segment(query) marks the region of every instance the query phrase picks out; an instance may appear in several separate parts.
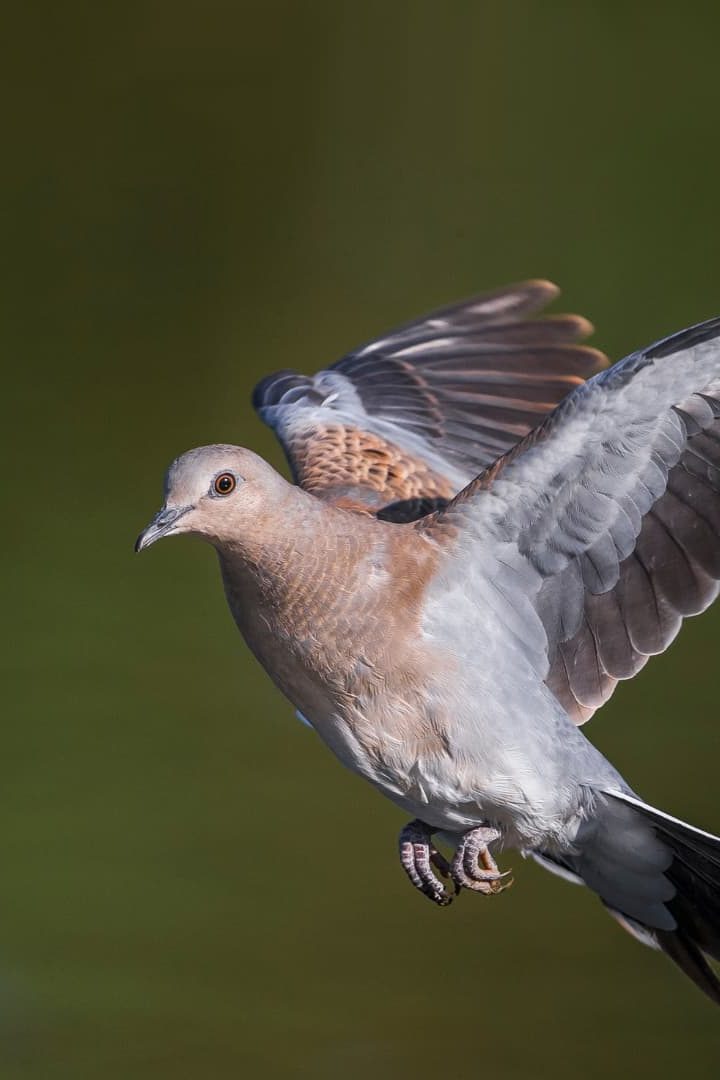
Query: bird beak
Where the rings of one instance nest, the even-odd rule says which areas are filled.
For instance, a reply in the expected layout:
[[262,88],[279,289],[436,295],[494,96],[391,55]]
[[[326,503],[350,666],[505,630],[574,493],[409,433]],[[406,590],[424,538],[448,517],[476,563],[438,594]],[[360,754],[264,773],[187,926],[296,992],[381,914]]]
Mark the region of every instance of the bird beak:
[[189,512],[193,508],[190,506],[183,507],[166,507],[160,510],[145,529],[138,537],[135,544],[135,551],[140,552],[162,537],[170,535],[175,531],[174,527],[180,518]]

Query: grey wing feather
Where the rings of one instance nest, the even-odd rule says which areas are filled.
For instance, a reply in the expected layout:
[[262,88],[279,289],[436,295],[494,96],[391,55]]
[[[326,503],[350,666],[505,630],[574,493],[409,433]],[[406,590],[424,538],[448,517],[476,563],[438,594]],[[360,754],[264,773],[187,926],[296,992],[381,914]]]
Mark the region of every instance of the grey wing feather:
[[712,319],[636,353],[576,389],[539,428],[473,482],[445,510],[423,525],[442,540],[444,533],[477,538],[489,573],[493,550],[504,565],[522,567],[538,620],[527,624],[525,650],[543,678],[571,716],[580,724],[610,697],[618,681],[632,677],[652,655],[665,650],[677,633],[684,617],[704,611],[718,594],[720,578],[720,319]]
[[[361,347],[312,377],[286,370],[263,380],[256,388],[253,402],[262,419],[276,431],[289,459],[297,483],[324,497],[353,494],[376,510],[398,502],[394,520],[407,520],[424,509],[422,500],[443,496],[446,501],[473,477],[536,426],[569,391],[608,363],[603,354],[576,343],[593,329],[580,316],[531,317],[558,294],[549,282],[532,281],[490,292],[432,313]],[[368,471],[367,460],[384,452],[388,458],[404,455],[394,478],[379,480],[381,465]]]

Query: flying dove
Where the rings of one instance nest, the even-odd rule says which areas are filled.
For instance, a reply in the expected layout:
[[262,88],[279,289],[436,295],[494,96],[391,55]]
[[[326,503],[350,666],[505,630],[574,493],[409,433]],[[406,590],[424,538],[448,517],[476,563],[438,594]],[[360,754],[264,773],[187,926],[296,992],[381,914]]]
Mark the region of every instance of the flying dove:
[[[563,877],[586,884],[631,934],[668,954],[711,999],[720,1004],[720,983],[706,957],[720,960],[720,840],[645,803],[579,728],[628,679],[672,642],[684,618],[708,608],[720,588],[720,317],[684,330],[609,366],[603,354],[577,343],[593,329],[579,316],[536,317],[558,291],[547,281],[531,281],[475,297],[384,335],[312,377],[286,370],[264,379],[255,390],[254,406],[279,437],[291,465],[293,485],[250,450],[228,445],[203,446],[179,456],[167,471],[164,506],[137,540],[138,551],[167,535],[199,534],[216,548],[229,606],[246,643],[287,698],[345,765],[362,775],[414,819],[400,833],[400,859],[413,885],[440,906],[462,889],[493,895],[508,885],[491,851],[512,846]],[[435,837],[453,846],[449,862],[435,846]]]

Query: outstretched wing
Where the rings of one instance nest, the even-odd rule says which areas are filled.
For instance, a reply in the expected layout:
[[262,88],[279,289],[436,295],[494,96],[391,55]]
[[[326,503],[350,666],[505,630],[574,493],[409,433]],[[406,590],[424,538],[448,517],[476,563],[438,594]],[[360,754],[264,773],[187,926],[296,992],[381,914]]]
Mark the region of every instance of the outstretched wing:
[[[610,697],[618,681],[633,676],[652,655],[664,651],[677,634],[683,617],[702,612],[718,594],[720,575],[720,317],[666,339],[623,360],[573,391],[540,427],[469,485],[443,512],[417,524],[444,545],[457,575],[469,574],[468,586],[494,615],[572,717],[581,724]],[[477,557],[477,572],[469,565]]]
[[559,293],[550,282],[532,281],[490,292],[436,312],[365,345],[313,377],[286,371],[267,377],[256,388],[252,402],[263,420],[278,433],[297,483],[318,496],[336,502],[347,501],[396,520],[411,519],[447,501],[483,469],[535,427],[569,391],[608,363],[601,353],[576,343],[593,329],[586,320],[576,316],[531,317]]

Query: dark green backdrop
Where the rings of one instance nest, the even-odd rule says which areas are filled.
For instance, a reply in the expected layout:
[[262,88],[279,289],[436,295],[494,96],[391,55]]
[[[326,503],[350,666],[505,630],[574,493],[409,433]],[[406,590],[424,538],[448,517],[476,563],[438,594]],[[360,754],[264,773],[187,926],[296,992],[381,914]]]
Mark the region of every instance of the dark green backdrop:
[[[160,502],[162,471],[175,453],[209,441],[244,441],[280,463],[279,451],[249,409],[249,391],[259,375],[285,365],[310,371],[391,324],[477,290],[528,276],[551,276],[565,288],[562,305],[596,321],[596,343],[615,356],[720,310],[717,6],[596,3],[195,3],[148,0],[106,5],[18,5],[4,37],[1,314],[6,646],[0,772],[0,1074],[4,1080],[285,1077],[429,1080],[439,1075],[529,1078],[710,1076],[720,1057],[720,1016],[669,964],[623,935],[591,897],[512,857],[517,885],[496,901],[470,897],[441,912],[411,892],[395,861],[399,813],[334,762],[251,661],[228,619],[211,550],[180,540],[134,557],[133,538]],[[717,675],[720,622],[717,612],[690,623],[670,653],[620,690],[589,731],[646,797],[708,828],[720,829]]]

